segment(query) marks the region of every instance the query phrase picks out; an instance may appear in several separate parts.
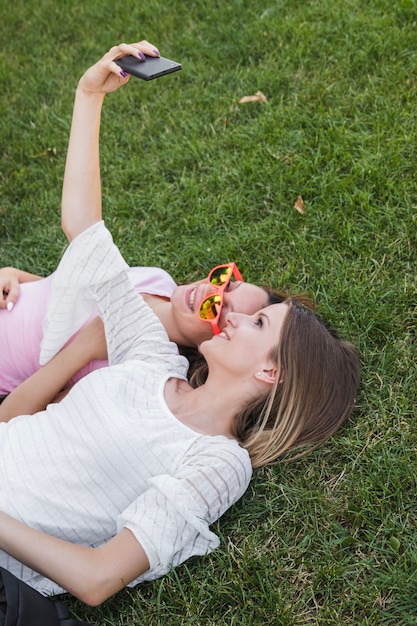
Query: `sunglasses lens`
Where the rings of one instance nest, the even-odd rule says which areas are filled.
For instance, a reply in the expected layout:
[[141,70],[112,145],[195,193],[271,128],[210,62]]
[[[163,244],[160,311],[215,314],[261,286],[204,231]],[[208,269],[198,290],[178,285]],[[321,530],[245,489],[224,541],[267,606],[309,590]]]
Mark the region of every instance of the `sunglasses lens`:
[[214,320],[217,316],[221,310],[222,304],[222,297],[216,294],[217,295],[211,295],[204,299],[200,306],[200,318],[207,320]]
[[232,268],[229,266],[222,266],[224,267],[219,267],[213,270],[210,274],[210,283],[218,287],[224,285],[230,277],[232,273]]
[[[223,302],[223,292],[231,280],[235,278],[234,272],[235,264],[230,264],[214,268],[208,275],[208,282],[222,293],[216,293],[206,297],[202,302],[200,306],[199,315],[202,320],[206,320],[212,322],[214,334],[220,332],[216,325],[221,313]],[[241,276],[236,268],[237,276]]]

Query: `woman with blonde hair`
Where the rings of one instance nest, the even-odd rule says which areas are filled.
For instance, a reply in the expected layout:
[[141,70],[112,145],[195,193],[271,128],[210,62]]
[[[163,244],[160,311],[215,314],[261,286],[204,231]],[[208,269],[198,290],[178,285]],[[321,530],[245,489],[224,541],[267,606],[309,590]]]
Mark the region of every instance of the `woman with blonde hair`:
[[[109,364],[78,381],[62,401],[32,415],[17,414],[21,395],[42,393],[42,379],[50,369],[70,373],[74,352],[83,358],[91,351],[83,333],[17,389],[0,405],[0,565],[46,595],[67,591],[94,606],[124,587],[159,577],[189,557],[209,553],[220,541],[208,527],[245,493],[254,468],[275,461],[286,452],[319,446],[351,413],[359,384],[359,364],[354,348],[336,337],[314,314],[292,299],[265,307],[253,314],[228,311],[222,331],[198,346],[208,366],[204,381],[194,387],[187,380],[188,363],[171,341],[157,316],[130,284],[125,263],[101,219],[101,192],[98,151],[90,137],[98,132],[103,96],[129,81],[114,60],[128,54],[157,56],[155,47],[145,41],[136,44],[115,46],[84,74],[78,83],[63,187],[62,226],[70,242],[56,273],[42,351],[47,360],[72,331],[72,323],[88,315],[88,304],[95,303],[105,327]],[[93,330],[101,325],[95,320]]]

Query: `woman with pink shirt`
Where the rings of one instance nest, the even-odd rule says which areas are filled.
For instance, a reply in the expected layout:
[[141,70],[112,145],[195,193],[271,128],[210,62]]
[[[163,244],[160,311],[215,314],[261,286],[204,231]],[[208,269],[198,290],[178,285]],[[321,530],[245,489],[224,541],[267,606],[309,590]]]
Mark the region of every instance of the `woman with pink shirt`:
[[[44,278],[12,268],[2,268],[0,272],[0,282],[3,286],[3,299],[0,314],[0,397],[6,395],[40,368],[40,347],[43,334],[43,325],[50,298],[54,274]],[[140,267],[129,269],[129,277],[138,292],[169,300],[177,285],[168,273],[158,268]],[[107,364],[106,360],[95,360],[81,368],[69,382],[71,385],[91,371]]]
[[[131,267],[128,273],[133,286],[142,295],[163,323],[171,340],[181,346],[194,348],[202,341],[221,331],[228,311],[235,311],[249,314],[267,305],[282,302],[285,294],[242,281],[240,273],[231,275],[231,279],[215,307],[217,314],[217,321],[214,325],[201,318],[198,305],[204,298],[221,291],[222,285],[216,285],[209,277],[191,284],[177,285],[170,275],[159,267]],[[6,266],[0,270],[0,284],[3,294],[0,304],[0,398],[5,396],[40,368],[40,348],[43,335],[43,324],[49,304],[54,274],[44,278]],[[81,367],[69,382],[69,387],[88,373],[107,364],[107,360],[95,360]],[[95,315],[91,314],[88,321]]]

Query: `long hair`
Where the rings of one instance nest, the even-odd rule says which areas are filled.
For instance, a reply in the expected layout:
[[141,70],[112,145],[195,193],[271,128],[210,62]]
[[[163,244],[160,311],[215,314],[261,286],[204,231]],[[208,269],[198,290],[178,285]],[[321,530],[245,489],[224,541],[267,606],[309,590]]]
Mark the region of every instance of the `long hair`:
[[[197,348],[188,346],[179,346],[180,353],[188,359],[189,363],[188,376],[188,380],[191,386],[195,388],[199,387],[207,380],[208,370],[207,364],[204,358],[200,353]],[[309,310],[314,310],[314,305],[311,299],[305,294],[301,294],[291,295],[285,291],[275,290],[265,286],[263,289],[267,296],[267,306],[284,302],[290,298],[296,301]]]
[[[236,416],[234,434],[237,439],[248,451],[254,468],[300,457],[317,448],[335,433],[352,412],[358,391],[360,378],[360,363],[356,349],[352,344],[340,338],[335,330],[315,314],[311,301],[303,295],[288,297],[283,292],[270,292],[270,304],[286,301],[289,307],[281,332],[280,341],[272,356],[277,365],[279,374],[268,395],[254,401]],[[204,383],[208,373],[207,365],[203,357],[195,350],[188,349],[184,354],[190,359],[189,383],[196,387]]]
[[284,322],[279,343],[274,356],[279,374],[268,396],[255,401],[238,415],[235,422],[235,436],[248,451],[254,468],[275,463],[285,454],[298,451],[289,458],[298,458],[322,444],[325,440],[331,437],[352,412],[358,391],[360,376],[360,365],[358,355],[353,345],[344,340],[309,308],[303,306],[293,298],[288,298],[289,310]]

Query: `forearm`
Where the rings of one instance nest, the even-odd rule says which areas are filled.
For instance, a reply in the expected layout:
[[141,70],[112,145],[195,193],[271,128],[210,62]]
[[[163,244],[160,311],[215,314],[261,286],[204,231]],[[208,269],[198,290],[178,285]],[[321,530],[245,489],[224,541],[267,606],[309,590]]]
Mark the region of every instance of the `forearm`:
[[6,274],[13,275],[16,279],[19,284],[41,280],[42,278],[41,276],[12,267],[4,267],[0,269],[0,273],[4,273]]
[[99,142],[100,122],[104,93],[88,93],[78,87],[76,93],[63,185],[62,200],[62,228],[70,241],[80,233],[101,219],[102,214],[99,151]]
[[1,549],[22,563],[54,581],[74,595],[79,596],[75,591],[77,579],[83,577],[83,568],[74,571],[74,563],[80,563],[89,556],[92,549],[70,543],[56,538],[34,529],[18,521],[4,513],[0,512],[0,545]]
[[79,81],[76,92],[69,145],[64,180],[62,206],[62,227],[70,241],[84,230],[101,219],[101,194],[99,160],[99,135],[101,111],[105,94],[113,92],[128,82],[129,77],[113,60],[132,53],[143,60],[146,55],[157,57],[160,52],[147,40],[129,45],[123,44],[113,47],[95,64],[86,71]]
[[87,604],[96,606],[115,593],[149,569],[149,562],[143,549],[129,530],[125,529],[107,543],[97,549],[71,543],[34,529],[0,512],[0,548],[20,562],[49,578]]
[[101,111],[105,94],[113,92],[128,82],[129,78],[113,60],[124,55],[137,55],[141,60],[147,55],[156,57],[160,54],[153,45],[145,41],[134,44],[114,46],[95,64],[86,71],[79,81],[76,92],[64,181],[62,204],[62,227],[70,241],[84,230],[101,219],[101,193],[99,159],[99,135]]
[[33,414],[44,409],[57,395],[77,371],[92,360],[92,357],[81,340],[76,340],[62,350],[50,361],[22,383],[6,397],[0,406],[0,422],[7,422],[19,415]]

